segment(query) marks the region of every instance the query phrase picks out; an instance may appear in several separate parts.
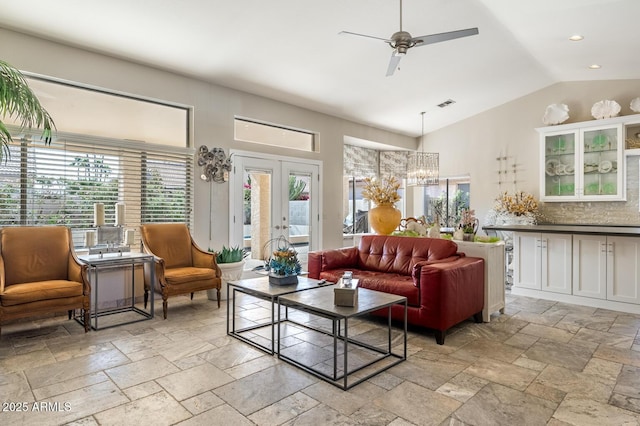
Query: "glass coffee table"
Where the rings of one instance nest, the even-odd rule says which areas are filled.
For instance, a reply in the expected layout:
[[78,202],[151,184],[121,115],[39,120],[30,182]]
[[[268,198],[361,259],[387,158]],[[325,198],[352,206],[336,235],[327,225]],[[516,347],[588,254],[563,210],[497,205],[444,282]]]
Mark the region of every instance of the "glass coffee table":
[[[272,355],[275,354],[276,342],[275,334],[276,326],[279,322],[288,320],[288,312],[286,311],[283,319],[280,318],[279,309],[276,310],[275,306],[280,296],[298,292],[303,292],[312,289],[316,289],[323,286],[333,286],[333,283],[322,280],[311,279],[303,276],[298,276],[298,283],[289,285],[278,285],[270,284],[267,276],[261,277],[227,282],[227,334],[256,347]],[[254,297],[258,299],[271,302],[271,318],[270,322],[257,324],[241,328],[236,328],[236,296],[237,292]],[[271,339],[268,346],[244,336],[248,332],[266,327],[271,327]],[[276,313],[279,314],[276,320]]]
[[[299,310],[331,321],[331,330],[304,326],[315,332],[332,338],[332,345],[328,344],[324,348],[313,351],[298,351],[294,345],[281,350],[280,322],[278,322],[278,358],[298,367],[344,390],[348,389],[398,364],[407,359],[407,301],[406,297],[366,289],[358,288],[357,304],[353,307],[335,306],[334,301],[334,287],[323,287],[300,292],[278,296],[278,318],[281,307]],[[363,341],[363,335],[349,338],[349,321],[355,318],[384,308],[388,310],[387,319],[387,336],[383,338],[378,337],[371,342]],[[404,310],[403,345],[402,353],[393,353],[393,346],[391,314],[392,305],[401,304]],[[321,350],[326,353],[324,359],[318,359],[317,354]],[[349,360],[350,353],[357,360],[350,365]],[[341,349],[342,365],[337,364]],[[342,342],[342,348],[339,348],[338,342]],[[315,352],[315,358],[308,352]],[[310,361],[316,364],[311,366]]]

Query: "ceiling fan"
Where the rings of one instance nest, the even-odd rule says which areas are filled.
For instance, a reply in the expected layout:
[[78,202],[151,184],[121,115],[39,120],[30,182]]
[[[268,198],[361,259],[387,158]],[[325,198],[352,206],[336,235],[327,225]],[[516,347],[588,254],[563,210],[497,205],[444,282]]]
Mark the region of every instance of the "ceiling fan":
[[412,37],[410,33],[402,30],[402,0],[400,0],[400,30],[387,39],[374,36],[345,31],[341,31],[340,34],[344,34],[370,38],[381,40],[389,44],[393,49],[387,71],[386,76],[392,76],[395,71],[398,67],[400,60],[407,52],[412,47],[427,45],[450,40],[479,34],[478,28],[471,28],[448,32],[433,34],[417,37]]

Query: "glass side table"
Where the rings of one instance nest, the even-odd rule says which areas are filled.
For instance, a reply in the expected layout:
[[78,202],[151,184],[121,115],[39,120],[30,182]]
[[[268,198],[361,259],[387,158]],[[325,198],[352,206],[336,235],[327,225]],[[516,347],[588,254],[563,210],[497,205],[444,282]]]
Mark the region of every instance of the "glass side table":
[[[125,253],[115,253],[77,256],[81,261],[89,266],[89,277],[91,284],[92,307],[90,317],[91,328],[95,330],[107,328],[152,319],[154,315],[154,285],[150,289],[150,302],[148,310],[138,306],[143,303],[136,303],[135,289],[136,279],[136,268],[148,264],[151,272],[151,282],[155,282],[154,256],[149,254],[129,252]],[[100,278],[101,273],[116,269],[130,269],[131,273],[131,294],[129,298],[125,298],[126,304],[119,307],[99,309],[99,295],[107,289],[101,286]],[[99,326],[99,317],[118,315],[124,319],[120,321],[107,321],[107,325]],[[84,325],[84,319],[77,317],[77,321]]]

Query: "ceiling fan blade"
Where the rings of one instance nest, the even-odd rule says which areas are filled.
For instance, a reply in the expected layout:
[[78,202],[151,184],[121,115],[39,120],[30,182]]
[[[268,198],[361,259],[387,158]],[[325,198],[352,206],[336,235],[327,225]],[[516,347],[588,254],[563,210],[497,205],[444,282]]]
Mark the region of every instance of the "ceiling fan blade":
[[463,37],[471,36],[479,34],[478,28],[469,28],[467,29],[454,31],[435,34],[428,35],[417,37],[412,38],[411,41],[414,42],[416,47],[419,46],[437,43]]
[[346,31],[341,31],[337,34],[343,35],[342,34],[359,36],[360,37],[370,38],[374,39],[381,40],[388,43],[392,41],[391,40],[374,36],[357,33]]
[[392,76],[397,68],[398,68],[399,63],[403,55],[404,54],[399,54],[398,55],[397,50],[394,50],[390,59],[390,60],[387,71],[386,76]]

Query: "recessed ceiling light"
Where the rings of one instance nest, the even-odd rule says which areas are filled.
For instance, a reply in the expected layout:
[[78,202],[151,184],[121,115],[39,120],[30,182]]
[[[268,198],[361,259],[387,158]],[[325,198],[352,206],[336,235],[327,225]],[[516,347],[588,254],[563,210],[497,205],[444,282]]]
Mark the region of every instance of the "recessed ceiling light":
[[585,38],[581,35],[577,34],[569,37],[569,40],[574,41],[580,41],[584,39]]
[[593,64],[588,67],[591,69],[599,69],[602,67],[598,64]]

